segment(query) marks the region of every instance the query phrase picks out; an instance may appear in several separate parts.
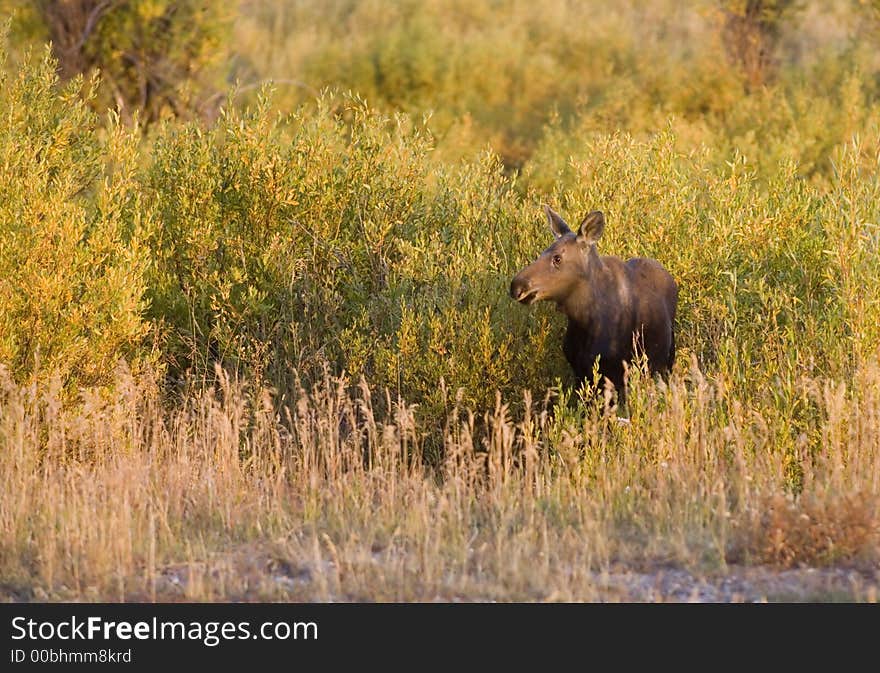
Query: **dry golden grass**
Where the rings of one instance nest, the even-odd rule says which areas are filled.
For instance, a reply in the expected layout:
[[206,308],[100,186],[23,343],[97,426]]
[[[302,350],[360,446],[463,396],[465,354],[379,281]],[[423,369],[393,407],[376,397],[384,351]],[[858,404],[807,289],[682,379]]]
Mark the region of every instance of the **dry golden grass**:
[[0,385],[0,467],[5,485],[0,496],[0,580],[6,599],[167,600],[281,599],[292,600],[584,600],[633,598],[633,592],[608,589],[619,573],[675,568],[703,577],[762,563],[790,569],[805,564],[856,568],[869,580],[849,598],[877,598],[870,574],[880,560],[880,366],[873,364],[861,370],[849,385],[806,378],[798,384],[815,413],[789,447],[770,411],[743,407],[724,381],[708,381],[695,366],[679,369],[667,385],[636,380],[629,404],[630,423],[619,422],[616,409],[597,403],[526,399],[527,413],[514,419],[500,400],[494,412],[479,419],[449,396],[448,422],[442,432],[443,460],[431,467],[422,455],[437,431],[418,426],[414,407],[376,394],[365,385],[329,378],[288,405],[222,376],[219,388],[171,406],[163,404],[154,382],[119,371],[114,397],[84,391],[76,404],[63,403],[60,387],[17,387],[5,374]]

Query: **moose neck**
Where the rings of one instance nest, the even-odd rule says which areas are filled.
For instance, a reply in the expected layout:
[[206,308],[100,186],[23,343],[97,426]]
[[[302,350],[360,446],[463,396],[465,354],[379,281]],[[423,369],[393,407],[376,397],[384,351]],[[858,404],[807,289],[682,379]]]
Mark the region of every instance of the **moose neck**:
[[586,252],[588,259],[581,277],[573,289],[562,301],[558,302],[558,309],[562,312],[573,322],[585,328],[592,322],[596,304],[596,294],[602,290],[605,267],[594,245]]

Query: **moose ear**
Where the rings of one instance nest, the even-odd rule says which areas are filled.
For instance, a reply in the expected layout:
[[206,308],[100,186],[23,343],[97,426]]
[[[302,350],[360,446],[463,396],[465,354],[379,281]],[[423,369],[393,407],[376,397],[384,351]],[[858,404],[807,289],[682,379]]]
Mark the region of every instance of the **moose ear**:
[[592,211],[584,218],[579,227],[578,236],[578,240],[590,244],[595,243],[602,235],[605,225],[605,219],[604,214],[600,211]]
[[550,228],[555,238],[559,238],[565,234],[571,232],[570,228],[560,215],[551,209],[549,205],[544,205],[544,210],[548,220]]

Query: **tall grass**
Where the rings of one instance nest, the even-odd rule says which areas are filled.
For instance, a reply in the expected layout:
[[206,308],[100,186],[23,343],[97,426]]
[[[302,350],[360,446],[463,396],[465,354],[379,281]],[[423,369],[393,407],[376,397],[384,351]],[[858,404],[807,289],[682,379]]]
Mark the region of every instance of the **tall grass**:
[[585,600],[617,596],[602,581],[615,568],[683,567],[704,574],[723,572],[728,564],[763,563],[782,568],[844,564],[870,571],[880,559],[880,367],[860,369],[850,385],[806,377],[796,392],[814,412],[795,445],[801,484],[796,497],[786,485],[790,456],[778,446],[776,434],[785,420],[771,409],[754,410],[740,403],[727,381],[707,379],[696,367],[675,373],[668,386],[635,380],[628,425],[600,404],[554,407],[527,394],[518,415],[502,400],[480,415],[448,391],[443,463],[431,469],[421,457],[427,437],[408,402],[390,396],[387,414],[376,414],[374,398],[390,394],[329,376],[277,411],[268,391],[252,390],[220,373],[221,386],[169,409],[162,407],[155,386],[119,371],[114,399],[85,393],[76,408],[63,404],[59,385],[19,387],[4,372],[0,400],[0,467],[8,484],[0,496],[0,570],[8,596],[47,598],[87,597],[113,600],[253,598],[420,600],[442,599]]

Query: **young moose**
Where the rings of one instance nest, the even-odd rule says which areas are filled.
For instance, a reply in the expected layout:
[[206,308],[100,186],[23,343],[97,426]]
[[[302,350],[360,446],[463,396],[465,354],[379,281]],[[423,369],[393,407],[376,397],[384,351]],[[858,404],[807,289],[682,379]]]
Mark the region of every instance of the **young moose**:
[[598,372],[612,382],[621,397],[624,393],[624,364],[632,360],[635,350],[644,351],[650,372],[665,374],[672,368],[675,352],[673,325],[676,310],[678,289],[671,275],[654,259],[634,258],[625,262],[614,256],[599,256],[596,246],[605,226],[604,214],[599,211],[590,212],[581,223],[576,234],[550,206],[544,206],[555,241],[533,263],[515,275],[510,287],[510,297],[527,305],[539,300],[552,300],[568,318],[568,326],[562,349],[579,383],[592,377],[594,364],[598,358]]

